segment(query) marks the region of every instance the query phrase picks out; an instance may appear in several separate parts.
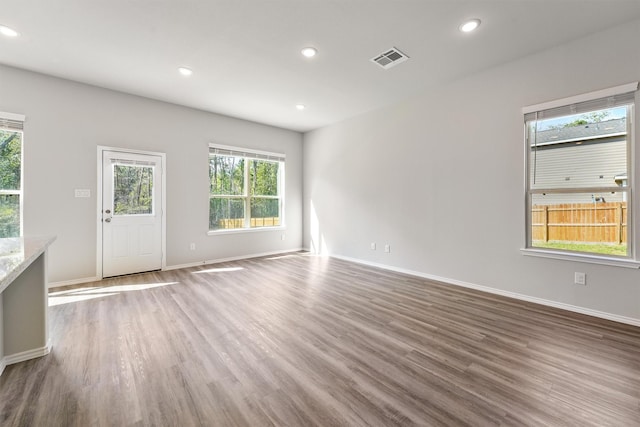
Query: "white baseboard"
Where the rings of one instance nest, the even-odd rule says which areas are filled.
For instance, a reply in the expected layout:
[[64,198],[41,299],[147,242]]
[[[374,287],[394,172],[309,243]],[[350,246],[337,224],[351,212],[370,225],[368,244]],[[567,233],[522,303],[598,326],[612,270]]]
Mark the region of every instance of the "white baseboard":
[[628,317],[563,303],[508,291],[490,287],[420,272],[377,263],[339,255],[329,255],[334,258],[397,272],[453,285],[472,289],[525,301],[591,316],[640,327],[640,319]]
[[177,269],[194,267],[198,266],[214,264],[218,263],[242,260],[267,256],[287,254],[287,253],[298,252],[304,250],[301,248],[294,248],[291,249],[258,253],[243,255],[239,256],[215,259],[211,260],[207,260],[196,262],[184,264],[174,265],[165,267],[164,270],[173,270]]
[[[304,249],[300,248],[293,248],[290,249],[274,251],[244,255],[240,256],[200,261],[170,266],[166,266],[163,271],[179,269],[199,266],[232,261],[254,258],[265,256],[276,255],[300,251]],[[81,284],[103,280],[95,275],[94,277],[89,277],[64,281],[52,282],[48,283],[48,289],[59,287]]]
[[87,283],[101,280],[99,277],[95,276],[93,277],[89,277],[64,281],[54,282],[49,282],[47,288],[49,289],[59,287],[74,285]]
[[[421,272],[363,260],[335,254],[330,256],[339,259],[401,273],[472,289],[534,303],[601,318],[640,327],[640,319],[628,317],[563,303],[508,291],[449,278],[434,275]],[[279,255],[293,252],[309,250],[309,248],[295,248],[291,249],[243,255],[169,266],[165,267],[164,270],[172,270],[246,259],[275,255]],[[100,280],[97,276],[79,279],[49,283],[48,288],[80,284]],[[0,374],[3,368],[3,360],[0,360]]]
[[34,349],[29,350],[22,352],[4,356],[4,357],[0,362],[0,376],[4,370],[6,366],[25,361],[44,356],[50,353],[52,348],[51,342],[49,341],[46,346]]

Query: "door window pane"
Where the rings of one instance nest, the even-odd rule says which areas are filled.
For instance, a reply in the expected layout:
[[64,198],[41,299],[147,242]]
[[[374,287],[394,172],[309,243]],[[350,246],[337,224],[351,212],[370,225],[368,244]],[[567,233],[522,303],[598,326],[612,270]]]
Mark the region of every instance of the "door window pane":
[[153,167],[145,166],[115,164],[113,173],[114,181],[113,189],[114,215],[141,215],[153,213]]

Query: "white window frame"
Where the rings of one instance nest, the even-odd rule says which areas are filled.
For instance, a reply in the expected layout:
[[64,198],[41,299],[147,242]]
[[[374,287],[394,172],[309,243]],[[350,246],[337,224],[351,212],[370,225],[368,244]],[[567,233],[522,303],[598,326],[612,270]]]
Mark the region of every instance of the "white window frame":
[[20,227],[19,237],[24,236],[24,152],[24,123],[26,118],[24,115],[5,112],[0,112],[0,129],[14,132],[18,132],[22,133],[21,140],[20,179],[20,189],[16,190],[6,190],[0,189],[0,195],[17,195],[19,198],[19,217]]
[[[524,155],[525,165],[525,192],[525,244],[521,251],[523,255],[582,262],[640,269],[640,260],[638,260],[638,245],[640,241],[638,222],[638,209],[634,209],[633,200],[634,188],[638,188],[634,171],[638,165],[635,126],[635,120],[634,108],[637,103],[638,81],[628,84],[530,106],[524,107],[522,111],[525,118],[525,151]],[[526,117],[532,113],[541,112],[558,108],[567,108],[573,105],[612,97],[631,92],[635,92],[634,106],[631,107],[628,119],[628,150],[627,154],[629,186],[626,191],[629,198],[627,206],[627,243],[630,249],[627,257],[621,257],[579,252],[572,252],[542,248],[532,247],[531,224],[531,195],[541,190],[532,190],[530,180],[530,146],[527,138]],[[589,192],[591,189],[582,189],[576,188],[569,191],[582,192]],[[567,193],[568,188],[561,191]]]
[[[245,160],[243,194],[239,195],[222,196],[214,196],[209,191],[209,200],[214,197],[223,198],[227,197],[232,198],[242,198],[244,201],[244,226],[241,228],[208,230],[208,235],[213,235],[256,232],[274,230],[282,230],[286,229],[285,218],[285,171],[286,155],[282,153],[277,153],[243,148],[218,144],[209,144],[208,157],[208,161],[215,154],[239,157],[243,157]],[[276,226],[251,227],[251,214],[250,210],[252,197],[249,193],[250,183],[250,169],[248,166],[250,160],[262,160],[279,162],[278,175],[278,196],[259,196],[254,198],[279,199],[279,221],[280,225]]]

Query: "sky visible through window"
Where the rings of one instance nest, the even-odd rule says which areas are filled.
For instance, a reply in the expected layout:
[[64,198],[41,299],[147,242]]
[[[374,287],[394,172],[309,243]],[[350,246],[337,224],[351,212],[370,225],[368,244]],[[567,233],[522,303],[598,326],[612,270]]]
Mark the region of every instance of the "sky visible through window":
[[[591,123],[598,121],[605,121],[624,118],[627,116],[627,110],[625,106],[613,108],[586,113],[582,113],[558,117],[545,120],[538,120],[536,123],[536,131],[543,131],[551,129],[563,128],[582,119],[583,119]],[[600,120],[593,120],[593,114],[600,118]]]

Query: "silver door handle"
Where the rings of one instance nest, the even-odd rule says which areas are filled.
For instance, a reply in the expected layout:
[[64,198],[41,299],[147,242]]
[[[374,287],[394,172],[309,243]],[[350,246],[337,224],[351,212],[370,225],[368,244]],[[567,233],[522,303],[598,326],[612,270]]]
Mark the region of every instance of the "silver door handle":
[[107,218],[103,220],[106,222],[111,222],[111,218]]

